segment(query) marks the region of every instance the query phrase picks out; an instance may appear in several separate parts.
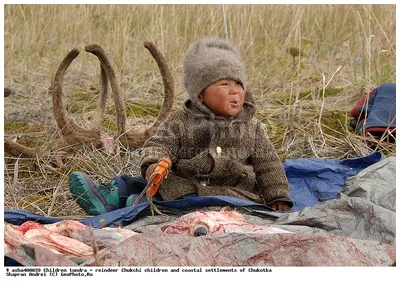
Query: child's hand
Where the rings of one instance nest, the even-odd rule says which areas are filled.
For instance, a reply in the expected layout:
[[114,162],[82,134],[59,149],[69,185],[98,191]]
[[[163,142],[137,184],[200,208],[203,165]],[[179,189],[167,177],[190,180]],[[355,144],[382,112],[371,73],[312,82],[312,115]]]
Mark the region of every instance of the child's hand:
[[287,202],[279,201],[278,201],[271,204],[271,208],[275,209],[273,210],[284,211],[289,211],[291,207],[289,205]]
[[154,163],[152,164],[148,167],[146,171],[145,178],[145,179],[147,183],[151,175],[154,171],[157,165],[157,163]]

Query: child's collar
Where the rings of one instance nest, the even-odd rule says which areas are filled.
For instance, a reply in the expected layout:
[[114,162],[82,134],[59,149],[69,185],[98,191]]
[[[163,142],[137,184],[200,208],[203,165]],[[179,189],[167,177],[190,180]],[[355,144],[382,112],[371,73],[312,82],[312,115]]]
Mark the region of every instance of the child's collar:
[[198,100],[189,99],[184,102],[183,107],[184,110],[192,115],[209,119],[212,119],[224,121],[228,121],[247,122],[253,118],[256,110],[254,104],[250,102],[245,101],[242,108],[239,113],[235,116],[229,116],[217,115],[213,112],[206,106]]

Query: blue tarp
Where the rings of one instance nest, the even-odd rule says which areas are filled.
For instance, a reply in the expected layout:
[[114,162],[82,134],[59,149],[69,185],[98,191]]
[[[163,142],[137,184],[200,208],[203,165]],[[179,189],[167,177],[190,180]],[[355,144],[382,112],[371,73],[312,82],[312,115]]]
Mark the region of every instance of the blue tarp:
[[[306,207],[310,207],[327,200],[336,199],[337,193],[342,189],[347,178],[357,175],[360,171],[381,160],[384,156],[379,151],[364,157],[341,160],[308,158],[290,159],[283,162],[286,172],[290,187],[291,197],[294,203],[291,212],[297,211]],[[199,196],[195,197],[172,201],[154,201],[155,205],[182,210],[186,210],[210,206],[223,206],[227,205],[236,206],[250,206],[262,210],[272,210],[268,206],[233,197],[221,196]],[[101,228],[101,220],[112,227],[112,223],[124,226],[133,222],[140,213],[149,209],[149,203],[141,203],[134,207],[127,207],[94,217],[90,217],[79,220],[84,224],[91,225],[95,228]],[[53,223],[63,220],[58,218],[48,217],[22,210],[5,209],[4,217],[6,222],[19,225],[29,220],[36,221],[43,224]]]
[[327,200],[336,199],[338,193],[343,187],[345,180],[350,177],[356,175],[362,170],[384,158],[381,153],[376,152],[361,158],[353,158],[344,160],[322,159],[312,158],[288,159],[283,163],[290,186],[291,195],[294,205],[291,211],[297,211],[306,207],[310,207]]

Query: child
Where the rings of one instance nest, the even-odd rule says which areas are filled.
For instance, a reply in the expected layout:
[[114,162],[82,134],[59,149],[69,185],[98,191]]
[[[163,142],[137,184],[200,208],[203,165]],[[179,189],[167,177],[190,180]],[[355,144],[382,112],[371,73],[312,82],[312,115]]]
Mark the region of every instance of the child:
[[[238,197],[265,204],[276,210],[289,211],[293,204],[290,198],[288,182],[281,162],[260,121],[254,117],[255,111],[254,100],[249,92],[246,92],[246,77],[245,70],[238,51],[229,41],[217,38],[203,38],[190,46],[183,60],[183,84],[190,98],[185,101],[182,110],[173,112],[159,127],[157,133],[146,141],[143,147],[141,162],[141,174],[147,180],[153,171],[157,162],[162,158],[169,157],[172,161],[172,170],[162,183],[156,195],[158,199],[173,200],[192,195],[206,196],[219,195]],[[74,196],[82,196],[76,200],[89,214],[93,213],[98,214],[131,204],[135,196],[147,185],[143,178],[135,178],[124,175],[116,177],[108,186],[96,184],[82,173],[75,172],[70,175],[70,189]]]

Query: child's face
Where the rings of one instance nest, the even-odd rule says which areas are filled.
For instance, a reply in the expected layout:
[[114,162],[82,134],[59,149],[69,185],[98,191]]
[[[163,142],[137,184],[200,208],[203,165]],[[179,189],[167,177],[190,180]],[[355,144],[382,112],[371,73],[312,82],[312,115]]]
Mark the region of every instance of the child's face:
[[200,99],[202,103],[206,105],[211,111],[218,115],[230,116],[234,116],[238,114],[243,105],[245,95],[244,90],[241,84],[233,80],[229,79],[223,79],[207,87],[204,92],[200,95]]

